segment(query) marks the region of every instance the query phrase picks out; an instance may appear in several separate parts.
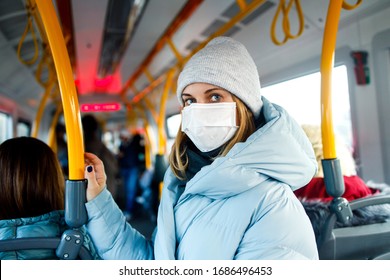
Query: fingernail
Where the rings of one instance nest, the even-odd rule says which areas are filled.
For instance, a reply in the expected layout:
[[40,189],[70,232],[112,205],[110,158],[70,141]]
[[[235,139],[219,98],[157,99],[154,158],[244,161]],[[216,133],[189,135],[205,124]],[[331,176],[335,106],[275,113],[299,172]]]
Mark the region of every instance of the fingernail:
[[92,166],[88,166],[87,169],[88,172],[92,172],[93,171],[93,167]]

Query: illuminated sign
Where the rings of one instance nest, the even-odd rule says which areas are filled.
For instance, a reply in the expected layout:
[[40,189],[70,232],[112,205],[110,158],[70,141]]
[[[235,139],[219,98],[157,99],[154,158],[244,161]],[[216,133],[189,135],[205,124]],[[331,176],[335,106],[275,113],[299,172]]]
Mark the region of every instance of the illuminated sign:
[[81,112],[102,112],[117,111],[121,109],[121,107],[120,103],[101,103],[99,104],[82,104],[81,107]]

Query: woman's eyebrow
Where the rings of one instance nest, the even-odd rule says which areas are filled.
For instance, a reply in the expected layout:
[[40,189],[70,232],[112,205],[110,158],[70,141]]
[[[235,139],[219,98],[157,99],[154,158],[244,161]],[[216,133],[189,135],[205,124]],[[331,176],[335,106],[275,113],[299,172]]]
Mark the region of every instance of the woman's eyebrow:
[[[229,92],[225,90],[224,89],[219,87],[214,87],[216,88],[211,88],[206,90],[206,91],[203,92],[203,94],[207,94],[211,92],[216,90],[220,90],[225,92]],[[187,96],[187,97],[189,96],[193,96],[189,93],[187,93],[183,92],[181,95],[182,97]]]
[[206,94],[212,91],[219,90],[225,91],[225,90],[219,87],[214,87],[216,88],[211,88],[205,91],[204,93]]
[[188,97],[189,96],[193,96],[190,94],[186,93],[182,93],[181,96],[182,98],[186,96]]

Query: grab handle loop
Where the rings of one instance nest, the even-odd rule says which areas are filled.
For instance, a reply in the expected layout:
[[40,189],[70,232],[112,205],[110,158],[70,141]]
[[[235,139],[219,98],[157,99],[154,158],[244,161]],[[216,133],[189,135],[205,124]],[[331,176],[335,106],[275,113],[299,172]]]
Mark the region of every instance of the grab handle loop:
[[353,5],[352,5],[346,2],[348,1],[344,0],[342,4],[342,8],[348,10],[352,10],[359,6],[362,2],[362,0],[357,0],[357,2]]
[[[280,0],[279,4],[271,25],[271,38],[275,45],[282,45],[287,42],[288,39],[295,39],[299,37],[303,33],[304,25],[304,18],[300,2],[300,0],[291,0],[286,7],[285,0]],[[291,31],[289,16],[292,7],[295,2],[295,4],[298,16],[299,23],[299,27],[298,32],[294,35]],[[283,40],[279,41],[276,37],[276,24],[278,19],[281,14],[282,16],[282,25],[284,36]]]
[[[37,61],[39,53],[39,48],[37,38],[34,30],[32,16],[30,10],[28,13],[28,17],[26,26],[21,38],[18,44],[17,53],[18,58],[20,62],[26,65],[31,65],[33,64]],[[32,36],[34,47],[34,53],[33,57],[29,60],[26,60],[21,57],[21,50],[27,36],[27,35],[30,31]]]

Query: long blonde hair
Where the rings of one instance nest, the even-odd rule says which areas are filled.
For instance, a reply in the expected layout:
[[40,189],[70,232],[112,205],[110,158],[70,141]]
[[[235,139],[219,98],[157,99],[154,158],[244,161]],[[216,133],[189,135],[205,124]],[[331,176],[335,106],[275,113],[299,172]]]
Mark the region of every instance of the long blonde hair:
[[[238,129],[232,139],[225,144],[221,150],[218,156],[225,156],[230,150],[237,142],[244,142],[255,130],[255,125],[254,118],[252,113],[244,103],[238,98],[232,95],[233,99],[237,106],[237,118],[239,125]],[[186,179],[185,172],[188,166],[188,157],[186,153],[187,146],[185,142],[190,141],[185,133],[181,131],[181,124],[180,126],[176,138],[172,146],[171,152],[169,156],[170,167],[177,178],[182,179]]]

